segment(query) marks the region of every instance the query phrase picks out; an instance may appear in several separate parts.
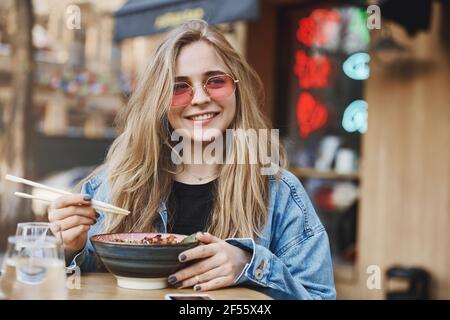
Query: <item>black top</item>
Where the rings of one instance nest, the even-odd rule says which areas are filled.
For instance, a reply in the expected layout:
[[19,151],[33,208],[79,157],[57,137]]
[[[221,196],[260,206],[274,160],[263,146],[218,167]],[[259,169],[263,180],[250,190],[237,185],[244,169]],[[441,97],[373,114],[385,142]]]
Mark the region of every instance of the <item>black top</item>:
[[169,221],[168,228],[168,232],[178,234],[189,235],[198,231],[205,231],[208,227],[213,205],[214,196],[213,196],[215,181],[199,185],[191,185],[183,183],[177,181],[173,181],[172,191],[168,203]]

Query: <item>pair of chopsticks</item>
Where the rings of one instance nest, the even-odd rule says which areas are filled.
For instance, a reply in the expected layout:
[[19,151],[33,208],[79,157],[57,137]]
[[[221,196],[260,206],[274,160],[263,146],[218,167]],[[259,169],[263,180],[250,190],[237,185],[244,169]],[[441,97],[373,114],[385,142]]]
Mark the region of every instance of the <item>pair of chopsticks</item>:
[[[73,194],[67,191],[51,187],[38,183],[22,178],[7,174],[5,179],[10,181],[20,183],[34,187],[52,192],[61,195],[68,195]],[[124,215],[129,215],[130,211],[112,205],[107,203],[96,200],[91,200],[92,206],[93,208],[103,212]],[[52,202],[55,200],[50,197],[44,197],[36,196],[20,192],[13,193],[17,196],[28,199],[32,199],[47,202]]]

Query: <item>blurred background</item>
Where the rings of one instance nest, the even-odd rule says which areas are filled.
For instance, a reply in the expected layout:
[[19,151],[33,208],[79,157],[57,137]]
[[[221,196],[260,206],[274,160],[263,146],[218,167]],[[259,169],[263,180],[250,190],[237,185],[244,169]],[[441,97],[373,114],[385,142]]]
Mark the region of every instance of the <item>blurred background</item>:
[[94,1],[38,0],[3,0],[0,5],[0,257],[7,237],[13,233],[18,222],[47,220],[47,206],[41,202],[32,202],[15,197],[14,191],[38,192],[4,180],[7,173],[69,190],[101,163],[116,134],[114,120],[117,111],[124,106],[133,90],[136,77],[149,61],[151,53],[166,31],[187,20],[201,18],[219,26],[236,49],[245,56],[265,83],[266,103],[263,111],[280,133],[289,155],[290,169],[303,183],[330,237],[338,299],[406,299],[415,298],[450,299],[450,219],[449,196],[450,168],[450,1],[396,1],[218,0],[98,0]]

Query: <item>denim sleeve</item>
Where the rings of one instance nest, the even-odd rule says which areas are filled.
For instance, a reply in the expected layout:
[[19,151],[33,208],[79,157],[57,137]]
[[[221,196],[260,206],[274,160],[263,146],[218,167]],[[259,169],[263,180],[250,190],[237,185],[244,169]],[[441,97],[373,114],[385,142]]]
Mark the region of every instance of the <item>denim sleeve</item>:
[[[67,267],[70,271],[78,267],[84,272],[91,272],[98,271],[101,265],[95,253],[94,247],[89,239],[92,235],[97,234],[103,217],[102,213],[97,213],[97,223],[91,226],[88,232],[88,237],[86,245],[79,253],[77,253]],[[90,195],[93,199],[96,191],[92,186],[89,180],[83,183],[80,193]]]
[[[289,249],[278,256],[262,245],[256,244],[254,240],[250,238],[238,238],[226,239],[227,242],[231,244],[252,252],[252,257],[250,262],[246,265],[241,273],[236,280],[235,284],[254,284],[279,290],[286,292],[300,299],[310,300],[311,299],[335,299],[336,295],[334,285],[331,257],[329,251],[328,236],[323,228],[315,231],[313,235],[301,242],[292,244]],[[293,261],[298,262],[298,264],[292,264]]]
[[336,295],[334,284],[333,270],[328,236],[314,209],[310,200],[300,182],[295,177],[284,180],[276,202],[276,209],[269,226],[270,234],[267,241],[256,241],[251,238],[231,238],[224,241],[253,253],[251,260],[245,267],[235,281],[236,284],[249,284],[262,286],[282,291],[301,299],[335,299]]

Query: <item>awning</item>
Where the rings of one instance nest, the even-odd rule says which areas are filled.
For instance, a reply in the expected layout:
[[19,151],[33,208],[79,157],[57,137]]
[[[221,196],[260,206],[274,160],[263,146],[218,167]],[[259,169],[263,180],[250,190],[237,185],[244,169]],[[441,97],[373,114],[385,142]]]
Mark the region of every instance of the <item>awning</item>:
[[215,24],[243,20],[254,20],[258,18],[259,9],[258,0],[194,0],[190,1],[176,0],[130,0],[114,14],[115,18],[115,41],[138,36],[149,35],[164,32],[189,20],[196,19],[202,19],[211,24]]

